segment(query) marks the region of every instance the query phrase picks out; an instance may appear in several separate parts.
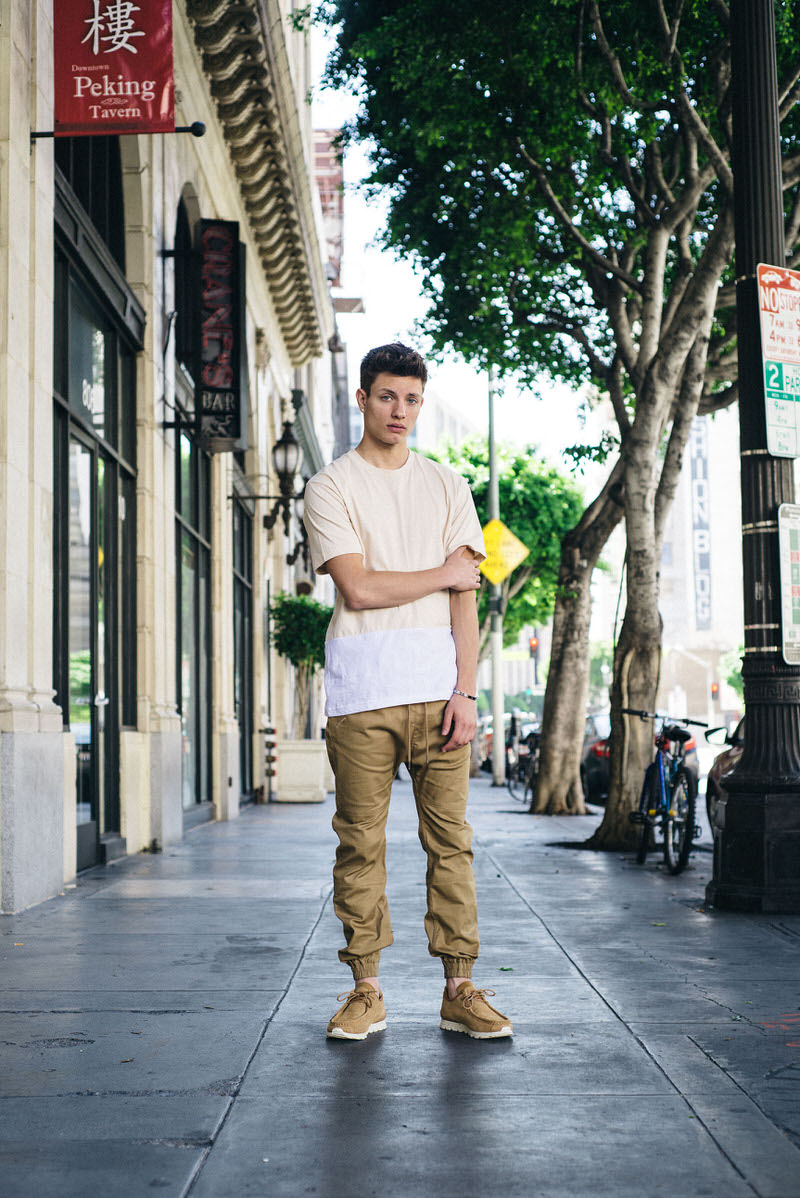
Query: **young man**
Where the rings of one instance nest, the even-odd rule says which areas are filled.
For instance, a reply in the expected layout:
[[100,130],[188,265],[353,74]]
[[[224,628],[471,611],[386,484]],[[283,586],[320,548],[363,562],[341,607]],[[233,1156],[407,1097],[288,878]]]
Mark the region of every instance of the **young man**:
[[331,574],[338,592],[326,642],[327,748],[336,781],[336,813],[332,822],[339,839],[334,870],[334,908],[343,925],[347,945],[338,955],[352,970],[355,987],[327,1026],[328,1037],[358,1039],[385,1028],[385,1006],[378,978],[380,952],[393,941],[385,890],[385,828],[392,783],[403,760],[410,770],[419,819],[419,836],[428,858],[426,931],[431,955],[441,958],[446,979],[439,1026],[483,1039],[511,1035],[512,1026],[471,983],[472,966],[479,949],[470,829],[465,819],[471,741],[475,732],[478,632],[475,593],[481,581],[477,563],[485,556],[482,534],[468,486],[453,470],[410,452],[406,444],[422,406],[427,369],[420,355],[397,342],[371,350],[362,361],[357,402],[365,420],[360,445],[319,472],[305,487],[305,519],[315,571]]

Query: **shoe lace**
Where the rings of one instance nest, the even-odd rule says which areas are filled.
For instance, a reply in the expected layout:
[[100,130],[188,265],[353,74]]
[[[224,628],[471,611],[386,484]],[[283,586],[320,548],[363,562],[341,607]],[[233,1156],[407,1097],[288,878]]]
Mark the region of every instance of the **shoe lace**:
[[354,1000],[363,1000],[368,1011],[370,1009],[376,996],[374,991],[362,990],[355,989],[349,992],[343,992],[337,996],[337,1003],[346,1000],[342,1013],[347,1010]]
[[478,998],[485,1001],[488,996],[495,996],[496,992],[490,988],[474,989],[464,996],[462,1001],[466,1008],[470,1008],[474,1000]]

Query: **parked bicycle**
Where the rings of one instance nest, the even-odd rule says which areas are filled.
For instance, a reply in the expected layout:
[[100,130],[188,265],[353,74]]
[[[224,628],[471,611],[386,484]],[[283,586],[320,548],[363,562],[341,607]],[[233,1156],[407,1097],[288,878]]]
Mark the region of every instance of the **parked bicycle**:
[[530,803],[534,795],[538,776],[539,764],[540,732],[531,731],[525,738],[509,744],[506,750],[506,781],[511,797],[523,803]]
[[700,836],[700,828],[695,825],[695,793],[684,764],[686,745],[692,738],[687,726],[708,727],[706,722],[681,718],[677,719],[642,710],[622,708],[622,713],[646,720],[660,720],[660,727],[655,739],[656,752],[653,761],[646,770],[638,809],[630,814],[631,822],[642,826],[636,861],[640,864],[644,863],[651,845],[653,830],[658,828],[662,834],[665,865],[671,874],[678,875],[686,867],[694,838]]

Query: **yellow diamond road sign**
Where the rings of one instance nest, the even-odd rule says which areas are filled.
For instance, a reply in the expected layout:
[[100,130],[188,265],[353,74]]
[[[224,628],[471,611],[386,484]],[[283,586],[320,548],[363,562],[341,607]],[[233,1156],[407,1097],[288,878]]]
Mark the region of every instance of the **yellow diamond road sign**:
[[489,521],[483,530],[487,556],[480,566],[480,570],[492,584],[498,585],[529,555],[529,550],[498,518]]

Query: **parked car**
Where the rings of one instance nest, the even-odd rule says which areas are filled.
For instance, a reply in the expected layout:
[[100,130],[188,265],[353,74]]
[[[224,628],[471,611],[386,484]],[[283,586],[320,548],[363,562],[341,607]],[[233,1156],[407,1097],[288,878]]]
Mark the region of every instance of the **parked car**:
[[[724,796],[724,777],[731,772],[741,757],[744,749],[744,732],[745,720],[743,716],[732,733],[726,733],[724,743],[727,747],[716,757],[708,773],[706,788],[706,807],[709,823],[713,832],[715,826],[717,808],[720,798]],[[713,744],[712,736],[726,730],[722,729],[710,729],[706,735],[709,742]]]
[[[610,713],[590,713],[586,718],[583,748],[581,758],[580,774],[585,798],[588,802],[603,805],[607,799],[609,780],[609,755]],[[684,762],[693,798],[697,796],[699,771],[695,739],[692,737],[686,744]]]
[[595,713],[587,715],[586,719],[580,769],[580,775],[585,799],[592,803],[603,804],[607,798],[609,777],[609,753],[610,713]]

